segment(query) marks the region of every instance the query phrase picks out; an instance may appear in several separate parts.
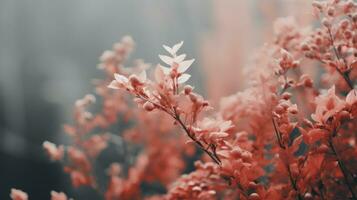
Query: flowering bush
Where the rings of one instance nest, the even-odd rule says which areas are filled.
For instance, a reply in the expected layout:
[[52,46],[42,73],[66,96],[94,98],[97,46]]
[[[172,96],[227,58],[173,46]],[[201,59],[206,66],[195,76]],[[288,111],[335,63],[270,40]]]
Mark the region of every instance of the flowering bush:
[[[249,88],[223,99],[218,109],[213,109],[205,98],[194,91],[194,87],[187,84],[190,77],[188,72],[195,59],[186,59],[186,55],[178,53],[182,46],[183,41],[171,47],[164,45],[166,55],[158,55],[162,62],[149,71],[149,64],[137,60],[132,67],[124,67],[124,63],[135,45],[131,37],[125,37],[110,50],[103,53],[99,67],[107,77],[94,83],[101,107],[99,112],[93,113],[89,111],[96,98],[89,94],[74,105],[74,123],[63,127],[73,143],[67,146],[44,142],[43,146],[51,160],[63,162],[65,172],[69,174],[74,187],[85,186],[91,187],[108,200],[117,199],[246,199],[250,200],[269,199],[357,199],[357,150],[356,146],[357,120],[357,90],[353,88],[357,75],[357,4],[352,1],[329,0],[313,2],[313,13],[321,22],[321,26],[310,28],[300,28],[292,18],[278,19],[275,25],[275,41],[260,48],[247,70]],[[99,184],[94,168],[100,154],[119,136],[126,144],[137,147],[135,162],[113,162],[107,169],[107,184]],[[144,184],[158,184],[166,190],[166,194],[154,194],[145,192]],[[10,196],[14,200],[24,200],[28,198],[26,193],[13,189]],[[67,195],[52,191],[52,200],[66,200]],[[121,124],[120,135],[109,133],[116,124]],[[193,171],[183,175],[190,167],[190,160],[195,160]]]

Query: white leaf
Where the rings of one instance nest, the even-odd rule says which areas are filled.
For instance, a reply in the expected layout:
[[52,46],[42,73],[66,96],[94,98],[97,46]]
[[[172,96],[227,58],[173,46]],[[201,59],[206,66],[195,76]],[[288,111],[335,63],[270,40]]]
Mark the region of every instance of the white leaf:
[[163,45],[163,48],[172,55],[174,55],[173,50],[172,48],[165,45]]
[[165,63],[171,66],[173,62],[173,58],[172,58],[168,56],[163,55],[159,55],[159,58]]
[[209,138],[211,139],[215,139],[224,138],[229,136],[229,134],[224,132],[213,132],[209,134]]
[[232,122],[233,121],[228,120],[230,121],[224,121],[224,122],[220,124],[220,130],[222,131],[226,131],[233,127]]
[[114,80],[106,87],[113,89],[119,89],[118,82],[115,80]]
[[179,42],[181,43],[175,44],[172,48],[173,54],[177,54],[175,53],[180,49],[183,44],[183,41]]
[[174,62],[179,63],[180,63],[185,59],[186,55],[187,54],[182,54],[174,58]]
[[117,82],[123,84],[128,82],[128,78],[124,76],[117,73],[115,73],[114,76]]
[[140,81],[143,82],[145,82],[147,78],[147,75],[145,70],[143,70],[138,76]]
[[178,68],[178,72],[181,73],[185,72],[192,64],[195,60],[196,59],[190,59],[192,60],[187,60],[180,63]]
[[181,84],[186,82],[187,81],[188,81],[191,76],[192,75],[186,74],[182,74],[178,79],[178,84]]
[[171,69],[167,67],[165,67],[161,65],[159,65],[162,70],[164,74],[168,75],[170,73]]
[[164,78],[165,75],[163,70],[162,67],[161,68],[159,64],[155,69],[155,78],[157,82],[161,82],[165,79]]

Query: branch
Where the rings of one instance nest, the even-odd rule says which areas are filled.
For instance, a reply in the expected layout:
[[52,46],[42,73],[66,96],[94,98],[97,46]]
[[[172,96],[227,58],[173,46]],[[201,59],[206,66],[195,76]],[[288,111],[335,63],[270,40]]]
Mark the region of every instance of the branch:
[[340,169],[343,174],[345,181],[346,184],[348,188],[352,195],[352,199],[357,200],[357,197],[353,189],[353,187],[349,180],[348,176],[348,172],[343,161],[340,158],[334,146],[332,138],[330,137],[328,141],[328,143],[330,147],[338,162],[338,165]]
[[[347,73],[343,72],[337,67],[336,68],[336,69],[341,76],[343,77],[350,89],[354,89],[354,87],[352,81],[349,77]],[[327,27],[328,32],[334,53],[337,59],[340,60],[341,58],[341,57],[336,48],[334,42],[333,37],[331,31],[331,29]],[[345,59],[342,59],[347,70],[348,67],[346,62]]]

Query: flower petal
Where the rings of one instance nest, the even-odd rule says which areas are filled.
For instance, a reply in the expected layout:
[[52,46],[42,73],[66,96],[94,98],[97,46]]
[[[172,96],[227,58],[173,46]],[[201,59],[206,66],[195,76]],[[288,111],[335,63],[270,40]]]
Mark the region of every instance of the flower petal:
[[190,59],[192,60],[187,60],[180,63],[178,68],[178,72],[181,73],[185,72],[192,64],[195,60],[196,59]]
[[169,65],[172,65],[173,61],[173,58],[170,57],[165,55],[159,55],[159,58],[165,63]]
[[192,75],[186,74],[182,74],[178,79],[178,84],[181,84],[186,82],[187,81],[188,81],[191,76]]

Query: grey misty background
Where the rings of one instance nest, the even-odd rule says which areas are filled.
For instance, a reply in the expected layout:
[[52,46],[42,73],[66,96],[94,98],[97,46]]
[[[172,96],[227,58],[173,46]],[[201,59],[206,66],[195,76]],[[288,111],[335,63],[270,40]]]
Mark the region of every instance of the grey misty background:
[[[196,58],[196,62],[190,70],[192,77],[190,81],[200,92],[205,93],[202,83],[204,79],[199,56],[201,36],[213,30],[213,22],[212,1],[202,0],[179,0],[175,1],[159,0],[146,0],[142,1],[124,0],[62,0],[58,1],[40,0],[0,0],[0,199],[9,199],[10,187],[21,189],[28,193],[31,199],[49,199],[51,190],[63,191],[75,199],[100,199],[93,191],[82,188],[74,190],[70,184],[69,176],[63,173],[61,164],[49,162],[42,149],[42,144],[45,139],[59,144],[67,142],[61,127],[63,123],[71,123],[72,103],[86,94],[94,92],[90,80],[102,77],[102,73],[96,67],[99,62],[98,58],[104,50],[110,49],[113,43],[119,41],[122,36],[131,35],[136,42],[136,48],[130,59],[141,58],[148,62],[154,64],[159,62],[157,55],[164,52],[162,44],[172,45],[182,40],[186,41],[182,49],[191,58]],[[259,27],[259,12],[256,20]]]
[[[9,192],[11,187],[19,188],[29,193],[30,199],[49,199],[50,190],[67,192],[69,196],[79,199],[97,199],[96,194],[88,190],[80,189],[75,192],[70,186],[69,177],[63,173],[60,164],[49,162],[42,149],[42,141],[47,140],[63,144],[65,137],[60,126],[66,122],[71,122],[71,114],[72,106],[76,99],[94,91],[90,81],[95,78],[100,78],[102,74],[96,67],[99,57],[104,50],[110,49],[113,43],[119,41],[122,36],[131,35],[136,42],[137,47],[131,58],[141,58],[148,62],[155,64],[159,62],[157,54],[163,53],[162,44],[173,44],[184,39],[185,43],[183,50],[191,57],[196,57],[196,51],[195,47],[201,32],[208,31],[210,18],[209,13],[210,2],[205,0],[197,1],[170,1],[162,0],[158,1],[106,0],[95,1],[85,0],[63,0],[59,1],[37,0],[0,0],[0,199],[9,199]],[[194,82],[200,83],[201,76],[198,72],[198,61],[191,71],[194,75]]]

